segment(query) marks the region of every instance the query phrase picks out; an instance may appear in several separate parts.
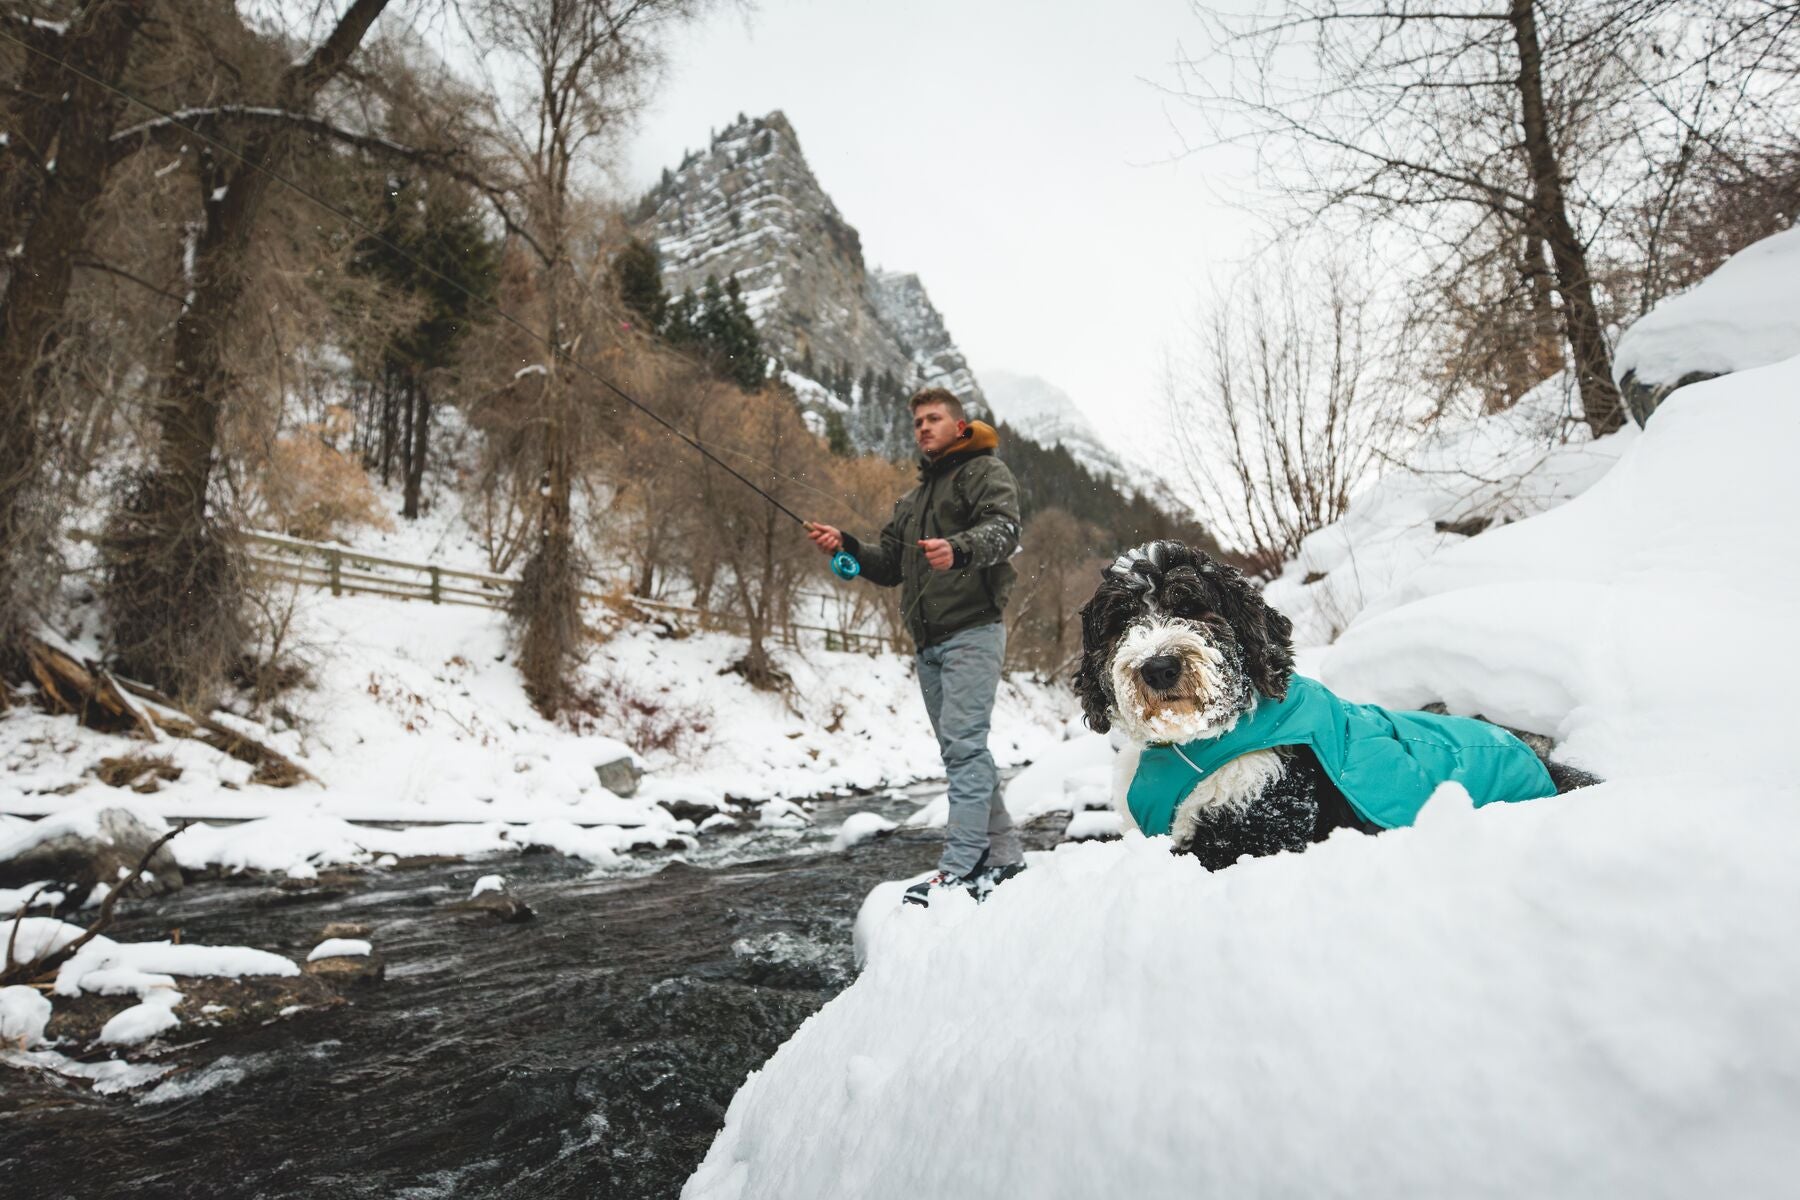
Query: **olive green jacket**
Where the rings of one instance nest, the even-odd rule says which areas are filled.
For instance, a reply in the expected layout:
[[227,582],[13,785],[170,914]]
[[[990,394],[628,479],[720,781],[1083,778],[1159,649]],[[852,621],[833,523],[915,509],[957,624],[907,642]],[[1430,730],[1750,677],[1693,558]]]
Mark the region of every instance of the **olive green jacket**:
[[[995,456],[999,437],[987,424],[974,421],[965,437],[934,459],[920,461],[920,483],[896,502],[891,517],[874,546],[845,534],[845,546],[861,563],[861,577],[879,586],[900,586],[906,626],[921,651],[963,630],[1000,621],[1017,573],[1007,561],[1017,547],[1021,523],[1017,483],[1009,469]],[[947,571],[932,571],[917,543],[930,538],[945,538],[955,550],[955,564]]]

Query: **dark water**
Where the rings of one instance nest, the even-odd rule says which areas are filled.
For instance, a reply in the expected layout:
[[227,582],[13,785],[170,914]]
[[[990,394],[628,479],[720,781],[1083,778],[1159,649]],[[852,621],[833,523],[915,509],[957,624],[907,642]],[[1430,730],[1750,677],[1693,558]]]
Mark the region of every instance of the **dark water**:
[[[264,886],[202,884],[118,923],[120,939],[162,937],[179,925],[187,942],[254,945],[302,959],[328,921],[362,921],[388,962],[388,980],[335,1011],[307,1014],[179,1051],[180,1073],[136,1094],[97,1097],[86,1084],[0,1068],[0,1197],[674,1197],[710,1143],[737,1088],[809,1015],[851,981],[851,921],[874,883],[930,869],[941,834],[907,831],[836,854],[823,839],[848,811],[883,807],[867,800],[820,806],[815,834],[726,838],[697,858],[712,865],[669,864],[632,878],[591,878],[586,866],[549,854],[364,875],[344,894],[283,903]],[[487,872],[499,871],[539,915],[523,925],[488,924],[441,910]],[[890,800],[890,817],[914,806]]]

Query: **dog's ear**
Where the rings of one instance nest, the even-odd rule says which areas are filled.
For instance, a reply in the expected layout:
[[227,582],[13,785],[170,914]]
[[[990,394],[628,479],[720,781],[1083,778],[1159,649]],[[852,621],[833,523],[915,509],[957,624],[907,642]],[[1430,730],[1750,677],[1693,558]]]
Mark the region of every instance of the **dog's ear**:
[[1276,700],[1285,699],[1294,665],[1291,621],[1264,601],[1261,590],[1234,568],[1216,562],[1210,571],[1218,586],[1221,612],[1236,633],[1245,657],[1245,669],[1254,687],[1262,694]]
[[1101,586],[1080,611],[1082,631],[1082,654],[1073,682],[1074,691],[1081,704],[1086,725],[1095,732],[1106,733],[1111,728],[1110,711],[1113,700],[1110,681],[1110,657],[1116,637],[1117,615],[1122,600],[1127,605],[1134,603],[1130,595],[1120,596],[1123,588],[1103,572]]

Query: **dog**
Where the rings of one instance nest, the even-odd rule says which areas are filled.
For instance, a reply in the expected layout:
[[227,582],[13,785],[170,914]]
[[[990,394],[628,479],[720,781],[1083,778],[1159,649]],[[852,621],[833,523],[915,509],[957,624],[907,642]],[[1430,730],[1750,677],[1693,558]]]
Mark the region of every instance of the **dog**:
[[[1436,784],[1453,779],[1467,786],[1476,803],[1531,799],[1565,790],[1533,749],[1505,730],[1475,718],[1396,712],[1343,702],[1318,683],[1293,674],[1292,625],[1240,571],[1180,542],[1154,541],[1123,554],[1102,572],[1102,583],[1081,610],[1082,652],[1074,683],[1087,726],[1102,734],[1116,727],[1128,741],[1115,763],[1113,799],[1125,822],[1151,833],[1169,832],[1175,852],[1191,854],[1213,871],[1244,857],[1301,850],[1343,828],[1372,833],[1411,821]],[[1594,780],[1566,771],[1571,787]]]

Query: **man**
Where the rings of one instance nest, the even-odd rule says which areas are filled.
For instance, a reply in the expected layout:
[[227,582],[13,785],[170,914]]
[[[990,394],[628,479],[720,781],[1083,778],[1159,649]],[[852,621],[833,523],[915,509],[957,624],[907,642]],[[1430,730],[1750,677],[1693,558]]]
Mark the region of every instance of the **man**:
[[1006,643],[1002,615],[1016,574],[1007,560],[1018,545],[1020,522],[1017,485],[1009,469],[995,456],[998,436],[988,424],[968,421],[961,402],[947,390],[929,387],[910,400],[920,461],[919,484],[898,501],[875,546],[827,525],[808,524],[809,537],[827,554],[844,548],[861,564],[861,577],[879,586],[900,586],[905,623],[915,643],[920,686],[948,774],[949,814],[945,844],[935,875],[907,890],[907,901],[927,905],[938,888],[963,887],[979,897],[1023,868],[1021,845],[1003,801],[998,772],[986,742]]

